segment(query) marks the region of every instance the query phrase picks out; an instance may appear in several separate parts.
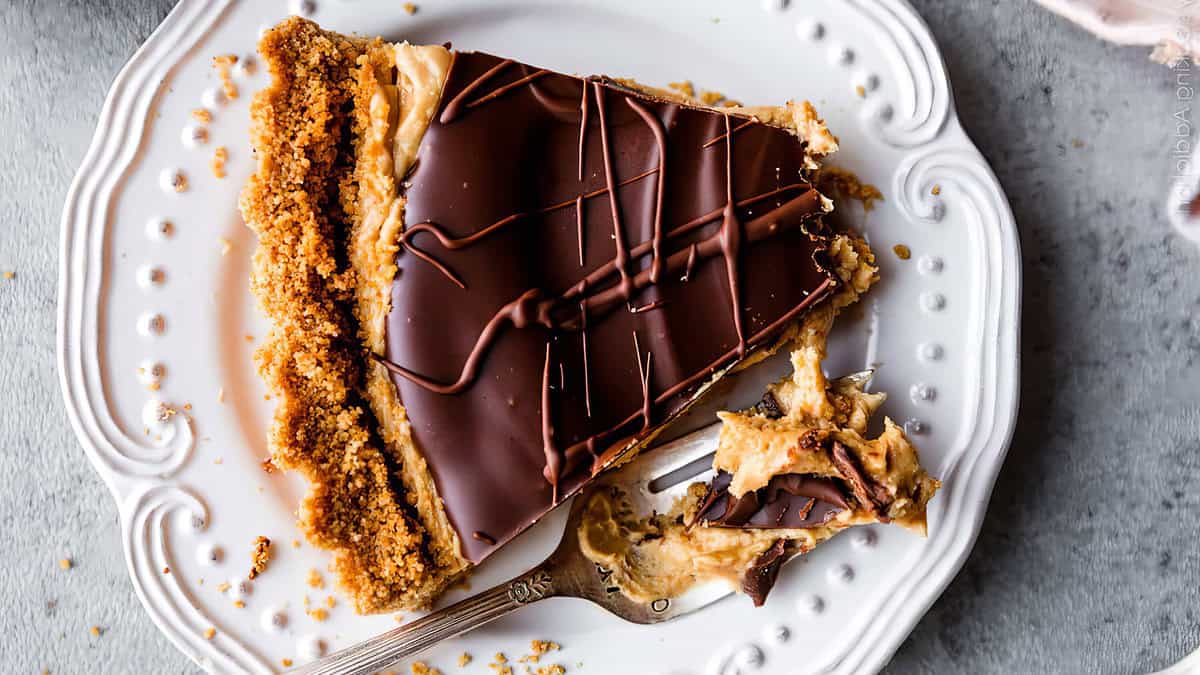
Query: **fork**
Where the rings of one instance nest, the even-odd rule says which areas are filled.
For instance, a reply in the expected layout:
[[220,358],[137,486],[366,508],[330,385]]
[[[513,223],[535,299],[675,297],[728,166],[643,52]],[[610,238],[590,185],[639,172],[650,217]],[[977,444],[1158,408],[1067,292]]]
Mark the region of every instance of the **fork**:
[[[368,675],[424,651],[442,641],[470,631],[522,607],[550,597],[570,597],[586,599],[627,621],[639,624],[653,624],[668,621],[697,610],[731,594],[733,589],[721,582],[699,584],[681,596],[644,603],[632,601],[610,582],[611,572],[590,561],[579,548],[578,533],[587,499],[587,493],[574,500],[562,540],[550,556],[527,572],[417,620],[288,672],[292,675]],[[711,465],[721,424],[714,423],[642,454],[618,470],[600,478],[588,491],[616,487],[624,491],[637,513],[666,513],[694,481],[711,479]],[[829,382],[832,387],[864,385],[874,373],[868,369]]]

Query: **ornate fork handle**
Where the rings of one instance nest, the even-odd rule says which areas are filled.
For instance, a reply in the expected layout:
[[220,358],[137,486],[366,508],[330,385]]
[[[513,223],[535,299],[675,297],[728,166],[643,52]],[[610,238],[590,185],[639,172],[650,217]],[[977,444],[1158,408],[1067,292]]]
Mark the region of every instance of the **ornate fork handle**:
[[419,653],[443,640],[454,637],[479,627],[516,609],[557,594],[548,560],[528,572],[481,593],[456,603],[411,623],[392,630],[333,654],[317,662],[289,671],[290,675],[367,675]]

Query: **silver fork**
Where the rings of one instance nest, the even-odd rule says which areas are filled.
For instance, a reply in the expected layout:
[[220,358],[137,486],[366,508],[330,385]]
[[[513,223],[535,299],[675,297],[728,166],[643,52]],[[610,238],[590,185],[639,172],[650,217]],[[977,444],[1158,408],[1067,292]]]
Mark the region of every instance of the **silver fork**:
[[[442,641],[466,633],[519,608],[550,597],[571,597],[587,599],[621,618],[637,624],[652,624],[667,621],[700,609],[734,592],[724,583],[699,584],[679,597],[644,603],[632,601],[609,582],[609,572],[588,560],[579,548],[578,535],[585,499],[575,498],[561,542],[546,560],[523,574],[417,620],[330,655],[320,660],[288,672],[294,675],[368,675],[424,651]],[[637,513],[667,512],[694,481],[707,481],[712,474],[711,464],[721,426],[718,422],[646,452],[622,468],[598,480],[592,489],[617,487],[624,491]],[[866,384],[874,371],[860,371],[829,383],[833,386]]]

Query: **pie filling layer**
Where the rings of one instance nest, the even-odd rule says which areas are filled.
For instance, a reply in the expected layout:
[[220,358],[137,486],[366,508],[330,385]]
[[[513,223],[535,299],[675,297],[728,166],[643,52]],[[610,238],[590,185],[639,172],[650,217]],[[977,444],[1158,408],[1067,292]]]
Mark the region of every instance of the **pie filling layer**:
[[259,47],[272,72],[272,84],[254,99],[252,136],[260,166],[243,193],[242,213],[260,238],[251,286],[275,326],[259,354],[260,370],[280,401],[269,437],[275,463],[304,473],[313,485],[300,510],[300,525],[313,542],[332,551],[341,584],[364,613],[427,605],[451,583],[606,469],[630,457],[719,378],[791,342],[806,314],[853,300],[863,275],[874,278],[866,245],[821,224],[831,205],[812,185],[819,159],[837,146],[807,103],[775,108],[710,108],[673,94],[605,78],[572,77],[486,54],[346,38],[294,17],[267,33]]

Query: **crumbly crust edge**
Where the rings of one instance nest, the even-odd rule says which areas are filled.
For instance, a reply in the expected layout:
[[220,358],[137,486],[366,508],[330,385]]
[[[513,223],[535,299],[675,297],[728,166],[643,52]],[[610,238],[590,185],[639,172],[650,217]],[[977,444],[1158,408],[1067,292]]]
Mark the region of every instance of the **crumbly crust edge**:
[[307,20],[292,17],[265,34],[258,49],[271,71],[271,84],[256,95],[252,108],[252,142],[258,157],[258,169],[244,188],[240,204],[245,221],[260,239],[253,261],[251,289],[273,326],[256,354],[259,371],[278,404],[267,439],[276,465],[302,473],[310,485],[298,511],[298,526],[310,542],[333,553],[332,567],[340,586],[361,614],[427,606],[449,582],[427,544],[427,536],[403,481],[404,465],[379,436],[377,420],[368,402],[368,365],[360,341],[354,299],[361,280],[338,244],[347,238],[358,209],[350,104],[358,88],[358,60],[371,43],[326,32]]

